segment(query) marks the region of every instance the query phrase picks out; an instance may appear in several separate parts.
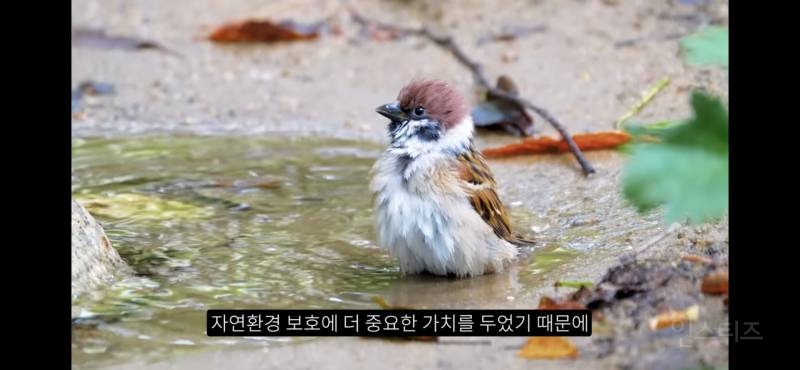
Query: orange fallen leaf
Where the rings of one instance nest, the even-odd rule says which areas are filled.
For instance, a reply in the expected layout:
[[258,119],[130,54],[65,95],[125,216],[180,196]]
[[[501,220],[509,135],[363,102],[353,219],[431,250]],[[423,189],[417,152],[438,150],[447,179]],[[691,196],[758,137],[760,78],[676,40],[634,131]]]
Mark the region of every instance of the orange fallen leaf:
[[679,323],[684,324],[690,321],[696,321],[699,316],[699,306],[694,305],[684,310],[670,310],[662,313],[650,319],[649,324],[650,329],[654,331],[666,328],[671,326],[675,323]]
[[714,263],[713,262],[710,258],[703,256],[691,254],[686,254],[681,257],[683,261],[684,260],[690,262],[701,264],[705,264],[709,265]]
[[[482,152],[487,158],[505,157],[526,154],[559,153],[569,151],[566,141],[562,139],[558,140],[551,137],[544,136],[537,138],[527,138],[519,142],[499,147],[483,149]],[[615,148],[628,142],[631,138],[628,133],[621,131],[607,131],[584,134],[578,134],[571,136],[578,147],[583,151],[611,149]]]
[[268,20],[243,20],[245,21],[234,22],[222,25],[216,29],[210,34],[209,39],[216,42],[274,42],[289,41],[310,40],[318,38],[321,24],[309,25],[303,25],[290,21],[275,22]]
[[587,308],[585,306],[573,300],[566,300],[559,302],[552,298],[544,296],[540,299],[538,309],[551,310],[584,310]]
[[578,355],[577,347],[572,342],[565,338],[561,337],[534,337],[529,339],[523,348],[518,352],[518,356],[529,359],[551,359],[576,358]]
[[705,276],[702,283],[701,287],[701,291],[705,294],[715,295],[724,294],[728,294],[728,284],[729,278],[727,270],[719,270],[711,273]]

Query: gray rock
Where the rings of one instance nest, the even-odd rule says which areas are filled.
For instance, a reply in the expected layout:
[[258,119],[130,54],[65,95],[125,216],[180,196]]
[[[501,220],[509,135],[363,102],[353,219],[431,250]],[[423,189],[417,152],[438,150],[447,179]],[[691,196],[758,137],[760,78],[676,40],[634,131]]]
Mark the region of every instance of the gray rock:
[[72,271],[71,275],[73,299],[85,293],[100,289],[109,284],[122,275],[126,273],[128,267],[113,246],[101,226],[82,205],[73,200],[72,205]]

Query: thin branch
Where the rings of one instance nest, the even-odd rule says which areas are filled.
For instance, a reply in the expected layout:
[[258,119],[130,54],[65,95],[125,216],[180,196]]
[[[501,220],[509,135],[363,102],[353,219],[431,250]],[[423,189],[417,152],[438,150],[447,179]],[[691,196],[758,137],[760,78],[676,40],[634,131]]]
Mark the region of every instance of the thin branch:
[[476,83],[496,97],[529,108],[549,123],[552,127],[558,131],[581,166],[583,173],[587,175],[596,172],[591,164],[587,161],[582,152],[564,126],[546,110],[525,99],[492,86],[485,75],[483,66],[473,60],[454,42],[452,37],[448,35],[438,35],[427,28],[410,28],[397,26],[377,21],[366,19],[354,9],[350,8],[352,19],[357,23],[365,27],[383,30],[401,36],[412,35],[424,37],[442,48],[451,52],[461,64],[470,70]]
[[669,236],[677,230],[681,225],[678,223],[673,223],[664,231],[635,249],[634,254],[639,255],[641,254],[653,246],[657,244]]
[[632,261],[636,261],[643,253],[659,243],[674,233],[680,228],[681,224],[676,222],[671,224],[668,228],[640,245],[633,248],[633,251],[625,254],[620,257],[619,258],[620,263],[624,264],[628,263]]

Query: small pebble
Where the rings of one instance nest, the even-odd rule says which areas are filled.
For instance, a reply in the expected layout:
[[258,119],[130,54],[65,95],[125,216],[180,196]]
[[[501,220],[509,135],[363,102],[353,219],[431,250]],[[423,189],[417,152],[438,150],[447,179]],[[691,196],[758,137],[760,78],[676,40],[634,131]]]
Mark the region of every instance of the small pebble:
[[502,53],[501,58],[502,62],[507,63],[509,63],[514,62],[518,60],[518,56],[515,52],[509,51]]

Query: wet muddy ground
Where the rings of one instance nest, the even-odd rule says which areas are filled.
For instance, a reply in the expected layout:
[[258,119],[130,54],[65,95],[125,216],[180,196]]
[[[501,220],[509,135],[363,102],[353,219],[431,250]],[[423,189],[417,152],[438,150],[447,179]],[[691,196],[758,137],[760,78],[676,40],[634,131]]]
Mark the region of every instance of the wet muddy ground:
[[[108,33],[151,39],[180,53],[182,57],[151,50],[128,51],[73,46],[72,86],[91,80],[113,85],[113,94],[82,97],[73,115],[73,134],[77,143],[99,137],[122,139],[142,136],[192,134],[234,137],[315,137],[356,140],[356,147],[379,148],[385,141],[384,122],[373,108],[394,98],[399,88],[412,77],[431,76],[451,80],[474,102],[479,100],[469,73],[448,54],[418,38],[383,43],[351,38],[358,28],[348,20],[340,1],[248,2],[73,1],[73,27],[102,28]],[[575,289],[551,287],[558,280],[645,282],[637,293],[603,307],[604,323],[596,323],[593,338],[575,339],[581,353],[578,360],[536,361],[538,367],[629,368],[667,369],[727,365],[727,337],[697,338],[688,333],[693,329],[650,331],[646,321],[662,309],[700,305],[700,321],[715,332],[728,318],[722,298],[702,295],[698,284],[709,268],[681,260],[682,253],[706,255],[724,264],[728,253],[727,222],[696,228],[680,228],[632,259],[632,252],[666,230],[659,213],[640,215],[622,200],[618,188],[625,154],[611,151],[586,154],[598,173],[584,179],[570,155],[551,155],[491,161],[504,201],[510,206],[515,226],[542,236],[540,266],[525,266],[507,276],[458,281],[392,279],[378,291],[391,303],[424,307],[535,307],[540,297],[567,295]],[[468,53],[484,64],[490,78],[504,73],[514,79],[524,95],[557,116],[573,133],[606,130],[638,100],[640,92],[667,75],[673,82],[635,119],[648,122],[688,116],[688,92],[702,86],[727,99],[727,77],[723,72],[685,67],[678,54],[677,38],[695,30],[705,22],[727,22],[727,2],[584,1],[509,1],[498,5],[476,1],[351,1],[364,15],[409,26],[424,24],[453,35]],[[402,366],[408,368],[529,368],[533,363],[515,356],[525,338],[445,339],[440,343],[403,343],[356,339],[323,339],[287,344],[254,341],[197,348],[182,342],[165,345],[166,351],[136,352],[113,339],[127,334],[113,331],[92,332],[91,326],[74,331],[73,360],[78,367],[141,368],[144,363],[157,368],[260,368],[276,366],[299,368]],[[317,41],[279,45],[215,45],[201,39],[215,26],[227,21],[251,17],[313,21],[330,18],[340,21],[343,36],[325,36]],[[542,26],[540,31],[514,41],[477,45],[478,39],[508,26]],[[136,257],[136,239],[111,233],[123,256]],[[478,142],[481,147],[515,140],[511,136],[479,131]],[[97,361],[87,343],[117,343],[103,352],[126,354]],[[155,268],[151,273],[175,285],[187,274],[170,275]],[[372,261],[391,272],[390,262],[361,256],[363,270]],[[552,135],[553,130],[537,118],[537,133]],[[74,194],[87,184],[73,181]],[[163,251],[187,251],[166,246]],[[177,259],[194,261],[179,254]]]

